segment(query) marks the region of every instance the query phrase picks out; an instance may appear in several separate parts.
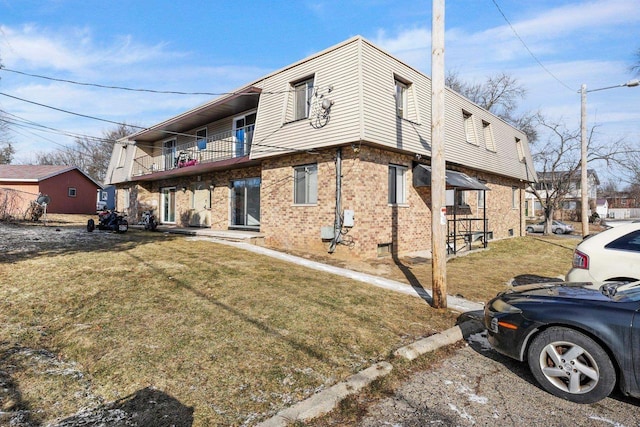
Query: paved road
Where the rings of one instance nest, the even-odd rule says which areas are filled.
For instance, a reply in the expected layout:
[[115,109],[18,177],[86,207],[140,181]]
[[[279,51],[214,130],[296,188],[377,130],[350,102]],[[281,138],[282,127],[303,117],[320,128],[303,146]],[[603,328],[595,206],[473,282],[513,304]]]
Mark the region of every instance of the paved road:
[[493,351],[486,340],[480,334],[469,338],[469,346],[458,351],[454,356],[442,361],[440,366],[434,371],[424,372],[416,375],[399,389],[393,398],[389,398],[370,408],[370,415],[359,425],[363,427],[392,426],[398,427],[449,426],[593,426],[640,427],[640,401],[624,397],[617,394],[593,405],[579,405],[556,398],[539,388],[526,365],[507,358]]

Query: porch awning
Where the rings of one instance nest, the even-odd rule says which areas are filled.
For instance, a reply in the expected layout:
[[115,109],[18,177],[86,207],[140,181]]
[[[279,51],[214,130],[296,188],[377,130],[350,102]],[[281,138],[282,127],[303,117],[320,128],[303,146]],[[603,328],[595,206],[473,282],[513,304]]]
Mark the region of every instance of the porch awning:
[[[445,177],[446,185],[460,190],[490,190],[488,187],[476,179],[472,178],[465,174],[457,171],[445,170]],[[420,187],[431,186],[431,167],[427,165],[417,164],[413,169],[413,183],[414,187]]]

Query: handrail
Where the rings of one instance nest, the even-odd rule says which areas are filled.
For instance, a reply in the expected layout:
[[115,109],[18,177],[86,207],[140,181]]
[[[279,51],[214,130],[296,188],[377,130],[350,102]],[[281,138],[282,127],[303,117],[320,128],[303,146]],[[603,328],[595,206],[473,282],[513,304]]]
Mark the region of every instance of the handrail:
[[134,166],[133,175],[137,176],[205,163],[215,162],[249,155],[251,148],[255,124],[252,124],[244,127],[219,133],[206,138],[198,138],[194,135],[194,140],[172,147],[162,149],[162,154],[154,156],[147,154],[134,158]]

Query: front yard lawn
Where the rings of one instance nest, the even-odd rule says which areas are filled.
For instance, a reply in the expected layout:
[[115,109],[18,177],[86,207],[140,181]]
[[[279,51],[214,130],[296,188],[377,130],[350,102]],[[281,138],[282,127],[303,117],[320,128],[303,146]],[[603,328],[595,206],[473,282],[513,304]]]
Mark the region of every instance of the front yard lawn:
[[193,426],[252,424],[380,360],[387,359],[396,348],[454,325],[458,313],[432,309],[422,299],[385,291],[372,286],[206,241],[191,240],[178,236],[132,230],[122,235],[103,232],[88,233],[83,229],[52,225],[41,228],[59,238],[55,244],[29,233],[19,237],[19,247],[9,248],[6,243],[22,232],[20,227],[0,228],[0,244],[4,245],[0,268],[0,381],[10,386],[0,390],[0,413],[19,413],[31,423],[50,423],[76,414],[79,410],[133,396],[162,396],[193,416]]

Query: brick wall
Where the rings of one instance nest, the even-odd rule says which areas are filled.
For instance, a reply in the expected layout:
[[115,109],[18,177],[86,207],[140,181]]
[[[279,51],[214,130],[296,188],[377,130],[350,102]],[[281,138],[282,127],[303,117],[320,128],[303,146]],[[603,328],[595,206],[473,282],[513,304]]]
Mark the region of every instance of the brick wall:
[[[230,184],[231,180],[257,177],[261,178],[260,201],[261,205],[260,230],[265,236],[265,245],[285,249],[294,249],[326,254],[330,242],[321,240],[321,226],[333,227],[335,219],[336,184],[336,149],[326,149],[315,154],[303,153],[263,160],[262,166],[201,174],[199,181],[196,176],[140,184],[132,187],[132,197],[137,203],[132,203],[129,215],[138,215],[149,206],[160,208],[159,189],[169,186],[176,186],[177,226],[188,227],[193,184],[201,182],[211,187],[211,229],[226,230],[230,223]],[[378,256],[378,246],[390,244],[394,253],[400,254],[431,249],[431,236],[430,187],[413,187],[412,168],[414,157],[367,146],[342,148],[342,210],[353,210],[355,215],[354,228],[344,228],[343,245],[338,245],[334,256],[341,258],[374,258]],[[457,169],[473,177],[484,181],[491,190],[486,193],[488,228],[496,239],[523,235],[525,226],[521,216],[524,211],[524,184],[515,180],[465,169]],[[318,164],[318,203],[310,205],[294,205],[294,166]],[[390,164],[406,166],[406,204],[394,205],[388,204],[388,173]],[[469,217],[482,218],[482,210],[478,208],[477,191],[468,191],[466,197]],[[512,207],[513,189],[516,188],[516,207]]]
[[[356,153],[351,147],[342,148],[342,209],[352,209],[355,214],[355,226],[344,237],[346,245],[338,245],[336,256],[371,258],[378,256],[378,245],[391,244],[394,252],[400,254],[430,249],[431,220],[429,187],[413,188],[411,166],[414,157],[365,146],[361,146]],[[262,213],[261,230],[266,236],[266,244],[271,246],[321,252],[327,252],[328,244],[320,239],[320,228],[334,225],[336,150],[329,150],[314,154],[300,154],[264,161],[262,175]],[[515,180],[462,170],[469,175],[486,181],[491,190],[487,192],[486,199],[489,231],[493,231],[495,239],[522,235],[524,228],[520,217],[524,204],[524,185]],[[318,203],[314,205],[294,205],[293,200],[293,165],[318,164]],[[407,204],[388,205],[388,164],[407,166],[406,185]],[[468,216],[482,218],[482,211],[478,209],[477,191],[470,191],[467,195],[469,210]],[[517,208],[512,207],[512,187],[518,187],[516,192]]]

